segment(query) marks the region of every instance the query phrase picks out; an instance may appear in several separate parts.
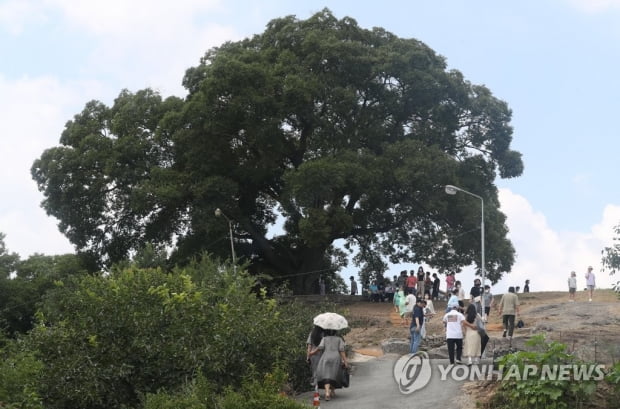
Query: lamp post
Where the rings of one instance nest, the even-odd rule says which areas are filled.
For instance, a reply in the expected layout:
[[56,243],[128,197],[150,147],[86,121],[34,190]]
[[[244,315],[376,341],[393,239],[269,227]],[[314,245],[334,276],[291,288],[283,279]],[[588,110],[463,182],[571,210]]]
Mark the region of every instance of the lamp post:
[[[453,185],[445,185],[445,192],[450,195],[454,195],[459,191],[474,197],[480,199],[481,203],[481,222],[480,226],[481,230],[481,272],[482,284],[481,286],[482,294],[484,294],[485,278],[485,239],[484,216],[484,201],[482,197],[478,195]],[[481,315],[485,316],[484,315],[484,298],[481,294],[481,309],[482,307]]]
[[233,267],[236,272],[236,258],[233,240],[232,221],[224,214],[220,208],[216,208],[215,211],[215,216],[218,217],[223,217],[228,221],[229,229],[230,242],[232,257]]

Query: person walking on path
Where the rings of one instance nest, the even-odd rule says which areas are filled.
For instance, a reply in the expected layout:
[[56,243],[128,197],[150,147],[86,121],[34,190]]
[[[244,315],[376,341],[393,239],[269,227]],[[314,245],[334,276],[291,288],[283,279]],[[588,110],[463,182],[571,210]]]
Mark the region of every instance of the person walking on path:
[[567,281],[568,281],[569,295],[569,302],[574,302],[575,300],[575,296],[577,288],[577,284],[576,273],[575,271],[572,271],[570,276]]
[[416,297],[413,293],[413,290],[406,295],[405,300],[406,311],[405,315],[406,319],[408,319],[412,317],[413,311],[416,304]]
[[394,296],[394,303],[395,309],[401,318],[401,325],[406,326],[406,299],[405,292],[403,287],[401,287],[398,292]]
[[426,303],[423,299],[419,298],[413,310],[412,318],[410,326],[411,339],[410,352],[411,354],[415,354],[418,350],[421,342],[422,336],[422,328],[424,324],[424,310]]
[[508,336],[511,341],[514,332],[515,316],[519,316],[519,302],[518,297],[515,293],[515,288],[512,286],[510,286],[507,293],[503,295],[499,303],[499,313],[502,317],[503,327],[504,331],[502,336],[506,337],[508,331]]
[[350,284],[351,294],[352,296],[357,295],[357,293],[358,289],[357,284],[354,278],[354,276],[350,276]]
[[449,299],[447,303],[446,313],[450,312],[453,308],[457,308],[459,306],[458,291],[455,287],[452,291],[452,294]]
[[322,351],[321,357],[317,365],[316,372],[316,376],[318,388],[325,388],[325,400],[329,401],[333,395],[333,389],[341,387],[341,366],[348,367],[345,351],[345,343],[341,336],[337,336],[337,330],[325,329],[324,336],[319,345],[310,352],[311,356],[317,354]]
[[489,285],[485,285],[484,290],[483,296],[484,306],[484,313],[483,318],[484,322],[488,322],[488,317],[490,313],[491,309],[494,305],[494,299]]
[[587,272],[585,276],[587,289],[589,293],[589,302],[592,302],[593,295],[593,291],[595,287],[595,276],[593,272],[591,271],[593,270],[592,266],[589,266]]
[[479,363],[479,358],[481,355],[481,337],[478,332],[478,324],[476,321],[479,317],[474,304],[469,304],[466,311],[465,319],[462,323],[464,336],[464,343],[463,356],[468,358],[467,364],[471,366],[473,358],[473,363]]
[[[453,308],[443,316],[442,320],[446,326],[446,339],[448,350],[450,364],[461,363],[463,344],[463,334],[462,323],[466,318],[457,309],[458,305]],[[455,359],[455,354],[456,356],[456,362]]]
[[481,285],[481,280],[476,278],[474,281],[474,285],[470,291],[470,301],[475,307],[477,314],[482,314],[482,308],[481,303],[483,292]]

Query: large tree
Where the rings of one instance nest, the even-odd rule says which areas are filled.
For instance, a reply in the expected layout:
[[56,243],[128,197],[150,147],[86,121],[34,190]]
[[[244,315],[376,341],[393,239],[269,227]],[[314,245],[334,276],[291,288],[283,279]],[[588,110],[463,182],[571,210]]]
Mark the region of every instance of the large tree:
[[254,271],[289,278],[297,291],[307,291],[319,272],[335,270],[346,260],[335,241],[358,253],[357,262],[423,262],[443,270],[468,265],[480,259],[480,207],[470,196],[447,197],[442,186],[455,184],[484,197],[487,244],[486,271],[494,282],[511,269],[515,251],[506,236],[505,216],[499,209],[495,179],[520,176],[523,169],[520,153],[510,149],[512,134],[510,108],[483,86],[471,84],[456,70],[447,70],[445,59],[418,40],[400,38],[380,28],[361,29],[352,18],[337,19],[326,9],[304,21],[291,16],[270,21],[264,33],[242,41],[226,43],[207,52],[199,66],[188,69],[183,82],[189,93],[185,99],[161,97],[148,89],[134,94],[124,90],[111,108],[93,101],[65,127],[59,146],[46,150],[33,166],[33,175],[45,197],[43,207],[60,221],[60,228],[80,250],[93,252],[104,261],[115,261],[148,243],[172,245],[174,261],[186,260],[205,250],[224,256],[230,254],[227,219],[213,215],[218,207],[232,223],[236,251]]

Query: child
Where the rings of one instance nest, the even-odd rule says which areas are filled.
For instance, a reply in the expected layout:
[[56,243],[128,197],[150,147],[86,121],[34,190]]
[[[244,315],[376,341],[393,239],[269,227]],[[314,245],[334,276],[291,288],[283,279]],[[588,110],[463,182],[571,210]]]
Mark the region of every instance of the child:
[[576,272],[572,270],[570,277],[568,278],[569,296],[569,302],[574,302],[575,300],[576,288],[577,290]]

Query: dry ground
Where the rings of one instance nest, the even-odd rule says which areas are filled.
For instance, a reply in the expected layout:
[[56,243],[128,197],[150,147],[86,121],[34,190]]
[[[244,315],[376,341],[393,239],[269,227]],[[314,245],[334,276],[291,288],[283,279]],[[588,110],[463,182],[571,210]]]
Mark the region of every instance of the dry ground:
[[[524,328],[515,330],[515,337],[527,337],[539,333],[544,333],[548,339],[556,340],[566,344],[570,350],[584,360],[607,363],[620,362],[620,299],[612,290],[596,290],[593,302],[588,302],[587,294],[582,291],[578,293],[576,302],[568,302],[567,292],[537,292],[518,295],[521,303],[521,318],[526,324]],[[351,329],[345,337],[348,344],[358,353],[358,357],[381,355],[381,341],[391,338],[409,338],[409,330],[407,326],[402,326],[392,304],[361,301],[347,306],[347,316]],[[437,317],[430,320],[427,327],[427,334],[443,335],[444,329],[441,319],[445,306],[445,301],[434,301]],[[493,309],[487,329],[492,339],[501,339],[501,319]],[[464,386],[465,393],[477,396],[488,393],[492,386],[478,383],[471,383]],[[473,396],[469,402],[463,402],[462,408],[475,408]],[[497,303],[501,296],[496,296]]]

